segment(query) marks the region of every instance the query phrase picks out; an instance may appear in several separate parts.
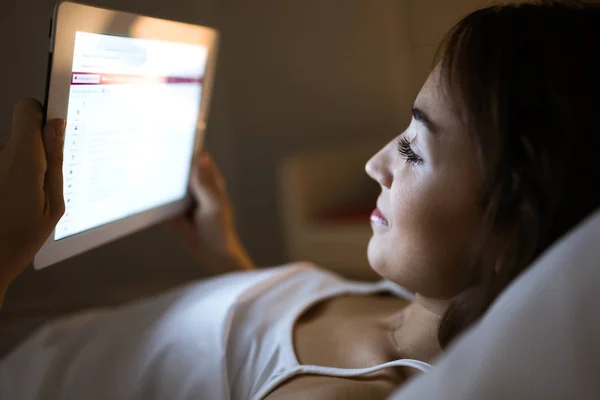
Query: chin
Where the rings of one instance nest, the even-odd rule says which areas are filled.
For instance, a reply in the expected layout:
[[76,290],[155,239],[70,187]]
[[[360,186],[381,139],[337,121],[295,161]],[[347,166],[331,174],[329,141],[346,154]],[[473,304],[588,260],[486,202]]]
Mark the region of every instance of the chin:
[[370,267],[381,277],[391,281],[403,287],[412,292],[416,292],[418,288],[414,280],[415,276],[414,271],[406,270],[407,265],[398,261],[401,259],[405,259],[405,257],[401,257],[397,254],[391,254],[385,251],[390,249],[389,244],[385,243],[380,236],[374,235],[369,242],[367,254]]
[[370,239],[368,247],[367,252],[368,261],[370,266],[376,273],[382,277],[387,279],[386,274],[386,265],[385,258],[381,250],[382,244],[374,234]]

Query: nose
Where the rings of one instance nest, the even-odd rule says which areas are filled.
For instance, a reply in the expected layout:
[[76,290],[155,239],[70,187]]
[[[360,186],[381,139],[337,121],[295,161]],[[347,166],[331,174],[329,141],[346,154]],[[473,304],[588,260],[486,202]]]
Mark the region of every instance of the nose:
[[376,181],[382,186],[387,188],[391,188],[393,177],[389,168],[390,162],[388,147],[390,146],[385,146],[369,160],[366,164],[365,168],[366,172],[370,177]]

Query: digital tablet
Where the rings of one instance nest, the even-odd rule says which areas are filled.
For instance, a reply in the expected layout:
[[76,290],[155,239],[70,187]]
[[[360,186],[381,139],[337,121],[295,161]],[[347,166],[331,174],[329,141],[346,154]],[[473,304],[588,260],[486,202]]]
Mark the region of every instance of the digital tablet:
[[190,203],[188,186],[193,155],[201,144],[207,116],[215,63],[218,34],[214,29],[62,1],[56,6],[51,27],[50,54],[45,105],[47,119],[62,118],[67,120],[64,147],[64,195],[66,211],[50,237],[35,257],[34,266],[39,269],[126,235],[185,211]]

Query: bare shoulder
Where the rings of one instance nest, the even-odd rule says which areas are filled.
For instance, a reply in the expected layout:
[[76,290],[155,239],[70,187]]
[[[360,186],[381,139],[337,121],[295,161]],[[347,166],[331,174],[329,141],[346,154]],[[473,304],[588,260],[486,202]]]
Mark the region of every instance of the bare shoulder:
[[340,400],[385,399],[398,387],[396,383],[383,379],[371,380],[373,379],[358,380],[352,379],[334,378],[323,376],[303,376],[298,379],[288,382],[284,385],[278,388],[266,397],[265,400],[302,400],[306,399],[317,400]]

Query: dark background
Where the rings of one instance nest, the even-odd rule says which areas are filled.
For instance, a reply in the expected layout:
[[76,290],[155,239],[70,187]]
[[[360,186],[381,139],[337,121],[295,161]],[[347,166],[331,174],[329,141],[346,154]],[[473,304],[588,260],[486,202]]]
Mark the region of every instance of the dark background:
[[[221,32],[219,61],[207,137],[208,145],[224,173],[236,212],[240,234],[251,255],[261,267],[289,262],[284,251],[278,194],[278,172],[284,159],[297,153],[337,147],[348,144],[382,145],[403,130],[409,118],[409,108],[431,65],[431,56],[441,37],[460,16],[491,1],[485,0],[112,0],[94,0],[89,4],[215,27]],[[10,290],[0,317],[0,354],[29,330],[50,317],[89,307],[112,305],[157,292],[205,275],[187,254],[175,235],[166,226],[156,226],[39,272],[29,269]],[[49,23],[55,0],[2,0],[0,10],[0,141],[5,142],[9,131],[13,104],[19,97],[32,96],[42,100],[45,86]]]

